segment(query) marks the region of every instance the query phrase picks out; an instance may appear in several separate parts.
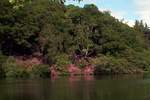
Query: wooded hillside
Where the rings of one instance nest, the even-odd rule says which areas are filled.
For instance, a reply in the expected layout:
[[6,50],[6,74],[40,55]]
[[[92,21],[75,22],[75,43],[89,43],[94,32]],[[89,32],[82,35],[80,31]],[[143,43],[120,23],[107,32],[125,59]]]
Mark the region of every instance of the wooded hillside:
[[[150,66],[150,62],[149,39],[146,37],[149,37],[149,29],[147,25],[137,20],[133,28],[113,17],[111,15],[107,10],[103,12],[98,10],[98,9],[94,4],[86,5],[82,8],[72,5],[67,6],[63,4],[54,2],[49,2],[49,0],[33,0],[32,2],[24,3],[24,5],[18,8],[14,7],[14,4],[6,0],[0,0],[0,47],[1,57],[0,55],[1,72],[7,76],[7,72],[14,69],[9,61],[11,55],[11,59],[15,59],[16,56],[36,57],[40,55],[40,62],[42,58],[42,63],[50,66],[51,65],[56,64],[59,70],[64,71],[66,66],[69,64],[74,64],[80,68],[84,68],[87,64],[92,64],[96,69],[95,73],[133,73],[145,71],[148,71]],[[17,63],[14,68],[16,69]],[[12,68],[6,68],[10,66]],[[8,65],[4,67],[3,65]],[[15,63],[15,61],[12,62]]]

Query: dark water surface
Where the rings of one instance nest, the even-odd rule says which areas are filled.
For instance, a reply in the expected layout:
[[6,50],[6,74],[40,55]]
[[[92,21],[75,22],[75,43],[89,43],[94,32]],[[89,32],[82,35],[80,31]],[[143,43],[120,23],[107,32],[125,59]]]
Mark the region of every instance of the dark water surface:
[[145,79],[141,77],[135,76],[125,76],[119,77],[115,76],[111,77],[110,76],[104,77],[94,77],[91,76],[87,77],[60,77],[56,80],[52,79],[48,79],[28,80],[0,80],[0,100],[150,100],[150,79]]

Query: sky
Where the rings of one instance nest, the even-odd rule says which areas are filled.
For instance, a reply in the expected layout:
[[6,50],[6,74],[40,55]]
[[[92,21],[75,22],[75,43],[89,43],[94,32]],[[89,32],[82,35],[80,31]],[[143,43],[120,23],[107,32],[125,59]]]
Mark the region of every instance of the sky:
[[143,20],[143,22],[146,22],[150,27],[150,0],[83,0],[83,1],[79,3],[80,2],[75,2],[71,0],[69,0],[65,3],[67,4],[65,5],[72,4],[82,7],[86,4],[94,4],[100,9],[98,10],[104,11],[106,10],[111,12],[111,15],[121,20],[124,20],[124,23],[126,23],[130,26],[133,26],[136,19],[137,20]]

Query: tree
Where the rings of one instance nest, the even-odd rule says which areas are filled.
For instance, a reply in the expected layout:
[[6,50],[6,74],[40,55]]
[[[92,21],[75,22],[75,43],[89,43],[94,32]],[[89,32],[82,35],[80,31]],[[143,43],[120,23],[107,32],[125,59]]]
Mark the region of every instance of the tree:
[[135,22],[134,29],[141,32],[145,32],[144,33],[149,31],[150,30],[147,24],[145,22],[144,24],[142,20],[140,21],[136,20]]
[[[24,6],[20,6],[19,9],[14,8],[15,3],[11,3],[6,0],[1,0],[0,3],[0,51],[2,51],[2,55],[14,56],[19,55],[23,56],[24,55],[31,56],[38,52],[38,53],[42,54],[42,57],[46,63],[53,64],[57,63],[58,59],[59,59],[59,55],[66,55],[68,59],[73,56],[80,60],[99,57],[100,54],[109,58],[113,58],[114,64],[119,61],[126,61],[132,65],[136,65],[136,60],[143,65],[149,65],[149,60],[144,60],[148,58],[140,58],[138,55],[145,55],[145,51],[147,51],[150,49],[145,47],[147,43],[145,38],[143,33],[149,32],[148,25],[143,23],[142,21],[136,21],[134,28],[129,27],[128,25],[123,23],[114,17],[111,16],[110,12],[106,11],[104,12],[100,11],[95,5],[91,4],[86,5],[82,8],[72,5],[67,6],[61,3],[55,2],[49,2],[49,0],[33,0],[29,3],[23,3],[26,1],[22,1]],[[21,4],[17,0],[16,3]],[[137,58],[134,62],[133,58]],[[120,66],[121,63],[117,65]],[[141,63],[140,59],[142,59]]]
[[6,0],[1,0],[0,3],[0,11],[1,9],[0,16],[0,48],[1,50],[4,49],[4,44],[5,46],[5,48],[9,50],[6,52],[10,53],[12,49],[12,46],[14,41],[11,41],[12,37],[11,39],[13,32],[14,34],[14,27],[11,26],[13,26],[15,21],[14,16],[14,10],[12,9],[12,5]]
[[[35,1],[37,0],[7,0],[14,5],[14,8],[18,8],[23,7],[26,3],[30,3]],[[64,4],[65,1],[66,3],[66,0],[50,0],[50,2],[55,2],[59,3]],[[72,0],[74,1],[78,1],[79,2],[83,0]]]

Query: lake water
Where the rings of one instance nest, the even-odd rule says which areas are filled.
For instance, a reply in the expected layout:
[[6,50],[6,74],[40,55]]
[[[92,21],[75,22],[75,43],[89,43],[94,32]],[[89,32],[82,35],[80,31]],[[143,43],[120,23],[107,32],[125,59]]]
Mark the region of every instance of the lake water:
[[89,76],[83,77],[79,77],[75,76],[77,77],[60,77],[57,79],[51,79],[25,80],[1,80],[0,83],[0,100],[150,100],[150,79],[141,77],[139,76],[124,76],[120,77],[116,76],[104,76],[95,77]]

